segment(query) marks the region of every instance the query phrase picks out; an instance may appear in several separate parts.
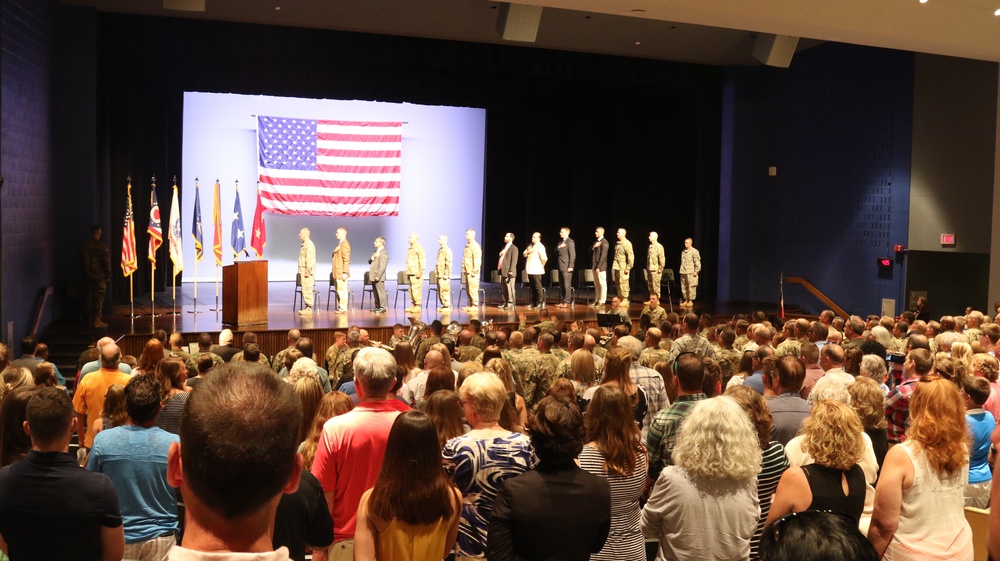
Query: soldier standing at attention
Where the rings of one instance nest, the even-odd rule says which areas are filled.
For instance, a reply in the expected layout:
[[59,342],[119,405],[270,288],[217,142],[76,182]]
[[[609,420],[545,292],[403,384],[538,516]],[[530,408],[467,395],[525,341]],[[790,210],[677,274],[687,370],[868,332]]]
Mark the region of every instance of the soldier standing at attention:
[[411,306],[403,310],[406,312],[419,312],[421,309],[423,275],[426,267],[425,256],[425,252],[422,246],[418,241],[418,237],[416,233],[409,234],[409,247],[407,251],[406,262],[406,273],[410,288]]
[[655,231],[649,233],[649,238],[650,244],[647,255],[647,262],[646,266],[648,274],[648,291],[650,296],[654,295],[659,296],[662,273],[665,266],[665,255],[663,246],[658,243],[658,235]]
[[475,241],[476,231],[470,227],[466,232],[466,236],[467,244],[463,252],[462,275],[467,287],[470,301],[470,305],[462,309],[468,311],[474,311],[478,310],[478,299],[480,272],[482,261],[482,250],[480,245]]
[[450,297],[450,284],[453,260],[453,253],[448,244],[448,239],[446,235],[440,235],[438,240],[440,248],[437,255],[436,265],[435,269],[437,278],[438,294],[440,301],[440,306],[436,311],[443,312],[451,310]]
[[302,242],[298,259],[298,273],[300,277],[303,301],[305,308],[299,311],[299,315],[311,315],[313,311],[314,288],[316,260],[315,245],[310,239],[310,230],[307,228],[301,228],[299,236]]
[[698,283],[698,274],[701,269],[700,253],[696,248],[692,247],[693,241],[690,237],[683,240],[685,248],[681,254],[681,262],[679,270],[681,277],[682,301],[680,305],[683,307],[693,307],[693,302],[696,298],[696,291]]
[[351,247],[349,242],[346,237],[347,233],[345,228],[341,227],[336,230],[336,238],[339,242],[332,255],[333,261],[332,272],[336,289],[337,301],[337,308],[336,313],[346,313],[347,309],[349,293],[348,286],[349,272],[351,253]]
[[634,255],[631,242],[626,237],[626,230],[620,227],[617,231],[617,245],[616,243],[612,269],[618,271],[617,280],[617,290],[621,302],[621,306],[627,307],[629,303],[630,289],[630,272],[634,264]]
[[101,226],[93,225],[91,229],[91,237],[84,245],[82,251],[82,260],[87,282],[87,295],[86,308],[88,325],[99,328],[107,327],[107,324],[101,321],[102,312],[107,283],[110,276],[110,265],[108,247],[101,241],[102,231]]

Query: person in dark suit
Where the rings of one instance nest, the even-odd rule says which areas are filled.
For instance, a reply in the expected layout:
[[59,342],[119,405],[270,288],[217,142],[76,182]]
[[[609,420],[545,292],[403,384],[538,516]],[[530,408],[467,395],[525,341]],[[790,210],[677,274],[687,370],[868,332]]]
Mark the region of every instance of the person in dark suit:
[[534,469],[504,481],[495,502],[487,535],[487,558],[491,561],[521,559],[530,561],[551,559],[588,561],[591,554],[601,550],[607,538],[611,523],[611,495],[607,480],[582,470],[574,461],[582,450],[585,439],[583,417],[578,407],[571,401],[550,396],[539,401],[531,427],[531,442],[541,463]]
[[499,309],[506,309],[511,310],[515,308],[515,294],[514,290],[516,277],[516,270],[518,259],[518,248],[513,244],[514,234],[507,232],[504,237],[505,245],[499,256],[498,264],[502,285],[502,295],[503,301]]
[[597,227],[595,233],[596,241],[593,245],[592,262],[595,290],[595,299],[593,307],[604,306],[607,295],[607,279],[605,275],[607,267],[607,260],[609,249],[609,243],[604,236],[605,231],[603,227]]
[[569,236],[571,230],[567,227],[560,228],[560,242],[557,247],[557,260],[560,277],[560,286],[562,290],[562,296],[558,307],[568,307],[570,302],[570,293],[572,285],[572,275],[576,258],[575,243]]
[[369,276],[374,291],[375,307],[372,311],[377,314],[382,314],[386,313],[386,307],[387,297],[385,287],[385,276],[388,260],[388,256],[386,250],[384,249],[385,241],[383,237],[379,236],[374,240],[375,251],[369,260],[370,267],[369,272]]

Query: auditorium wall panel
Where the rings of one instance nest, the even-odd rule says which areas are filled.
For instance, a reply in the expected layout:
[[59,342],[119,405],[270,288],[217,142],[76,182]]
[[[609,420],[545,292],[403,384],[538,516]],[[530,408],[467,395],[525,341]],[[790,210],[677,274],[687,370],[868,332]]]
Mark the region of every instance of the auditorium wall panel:
[[[893,244],[907,245],[909,215],[913,73],[913,53],[838,44],[826,44],[797,53],[790,68],[727,68],[725,79],[723,182],[721,191],[728,201],[723,207],[720,236],[730,272],[719,280],[720,300],[778,302],[780,275],[805,277],[850,313],[866,314],[880,311],[883,297],[897,300],[897,312],[903,309],[904,270],[898,259],[889,274],[878,275],[875,261],[881,257],[894,257]],[[785,302],[815,313],[826,306],[803,291],[788,289]],[[768,166],[776,166],[776,176],[768,176]]]
[[[52,66],[53,16],[55,2],[38,0],[1,0],[0,5],[0,174],[5,180],[0,197],[0,317],[1,339],[7,341],[7,323],[13,322],[13,339],[17,341],[30,330],[41,288],[53,284],[55,276],[55,194],[52,184],[52,171],[50,91]],[[73,267],[73,261],[60,261],[59,266]],[[12,350],[13,356],[19,355],[16,345]],[[51,306],[44,319],[51,319]]]

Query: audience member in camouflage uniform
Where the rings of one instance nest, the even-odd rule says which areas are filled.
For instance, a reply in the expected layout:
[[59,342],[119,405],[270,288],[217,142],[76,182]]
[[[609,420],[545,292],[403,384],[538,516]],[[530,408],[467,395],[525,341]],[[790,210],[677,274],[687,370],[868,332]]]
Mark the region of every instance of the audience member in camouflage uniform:
[[462,330],[459,334],[459,345],[456,350],[457,354],[457,360],[460,362],[465,362],[474,361],[483,354],[483,350],[478,347],[471,344],[472,338],[472,332],[468,330]]
[[325,351],[325,365],[328,370],[332,372],[339,356],[347,348],[347,338],[345,332],[334,332],[334,343]]
[[682,353],[691,352],[702,358],[708,357],[715,358],[715,353],[711,345],[698,331],[698,318],[695,314],[689,313],[683,317],[683,323],[684,335],[677,339],[673,344],[668,358],[668,362],[673,362]]
[[342,349],[330,371],[329,376],[334,389],[347,382],[353,380],[353,359],[361,347],[360,342],[360,335],[359,331],[349,331],[346,336],[347,345],[347,349]]
[[416,360],[419,367],[424,368],[423,364],[426,354],[432,345],[441,342],[441,338],[443,326],[440,320],[435,319],[426,327],[429,334],[424,340],[420,342],[416,354]]
[[660,348],[659,343],[662,336],[661,330],[655,327],[651,327],[646,331],[645,342],[646,348],[643,349],[638,358],[639,365],[651,368],[658,362],[666,360],[669,355],[669,352]]
[[653,325],[657,325],[666,320],[667,316],[665,309],[660,304],[658,295],[652,293],[650,296],[649,304],[644,307],[640,315],[648,314]]
[[547,394],[557,376],[560,360],[551,353],[554,338],[548,333],[543,333],[538,338],[536,352],[529,355],[529,359],[534,363],[530,373],[522,379],[524,395],[527,407],[530,409]]
[[[250,344],[258,344],[257,334],[251,331],[245,331],[242,336],[242,348],[245,349],[236,353],[232,358],[233,361],[243,361],[246,347]],[[270,363],[266,355],[260,352],[258,345],[258,359],[253,362],[258,362],[266,366],[270,366]]]
[[287,352],[294,348],[296,343],[301,335],[299,329],[293,328],[288,331],[287,338],[288,346],[276,354],[271,364],[272,370],[279,372],[284,366],[284,357]]

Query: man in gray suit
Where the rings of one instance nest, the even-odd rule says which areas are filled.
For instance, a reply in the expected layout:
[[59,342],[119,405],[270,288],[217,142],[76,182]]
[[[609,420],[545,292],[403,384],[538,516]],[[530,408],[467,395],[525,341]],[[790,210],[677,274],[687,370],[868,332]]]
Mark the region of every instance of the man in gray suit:
[[383,314],[387,312],[386,307],[387,297],[385,287],[385,276],[388,260],[388,256],[386,250],[384,249],[385,241],[383,237],[379,236],[374,240],[375,251],[369,260],[370,267],[369,272],[369,278],[372,284],[374,292],[375,306],[373,312],[377,314]]
[[513,243],[514,235],[508,232],[504,238],[505,245],[499,256],[498,263],[498,268],[502,281],[502,290],[503,302],[499,309],[513,310],[515,307],[515,292],[516,270],[518,258],[518,249]]

